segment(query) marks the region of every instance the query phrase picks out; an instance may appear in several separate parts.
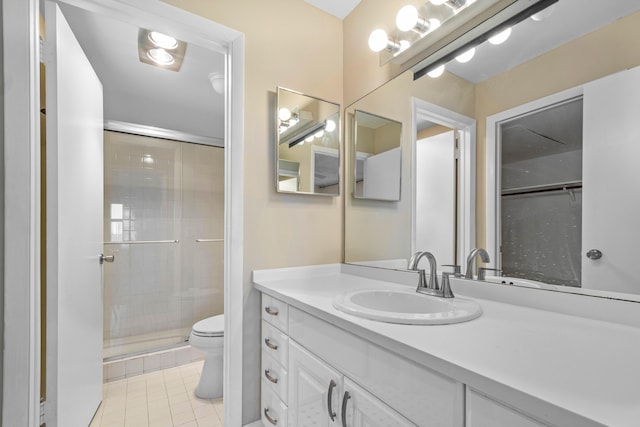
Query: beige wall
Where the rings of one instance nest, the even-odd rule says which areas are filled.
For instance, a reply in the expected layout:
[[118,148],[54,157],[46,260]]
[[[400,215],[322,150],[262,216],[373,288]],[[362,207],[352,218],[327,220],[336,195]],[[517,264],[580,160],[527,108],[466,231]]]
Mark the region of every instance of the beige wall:
[[247,423],[259,419],[259,354],[260,318],[258,293],[252,289],[251,271],[257,269],[339,262],[342,258],[342,198],[278,194],[275,190],[274,119],[275,91],[277,86],[291,88],[313,96],[342,104],[342,21],[300,0],[276,0],[266,1],[244,0],[222,1],[200,0],[165,0],[166,2],[245,33],[245,91],[244,168],[245,172],[244,221],[244,271],[245,283],[236,285],[244,287],[245,301],[243,404],[243,421]]

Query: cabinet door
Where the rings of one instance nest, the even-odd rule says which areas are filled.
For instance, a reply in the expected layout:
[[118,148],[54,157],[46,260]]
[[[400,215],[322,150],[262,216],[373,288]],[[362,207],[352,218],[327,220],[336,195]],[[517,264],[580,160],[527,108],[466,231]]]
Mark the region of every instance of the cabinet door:
[[415,425],[381,401],[349,380],[345,378],[344,383],[344,392],[342,396],[341,407],[341,427],[414,427]]
[[543,427],[544,425],[530,418],[487,397],[468,388],[466,395],[466,415],[467,427]]
[[289,413],[288,418],[290,427],[321,426],[333,426],[338,425],[339,419],[339,400],[342,390],[342,375],[330,367],[294,342],[290,340],[289,357]]

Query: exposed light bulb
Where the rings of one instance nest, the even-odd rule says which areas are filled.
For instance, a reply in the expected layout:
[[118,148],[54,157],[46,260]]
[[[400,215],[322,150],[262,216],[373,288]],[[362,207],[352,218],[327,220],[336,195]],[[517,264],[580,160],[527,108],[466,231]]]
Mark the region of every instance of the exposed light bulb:
[[161,48],[166,49],[173,49],[178,46],[178,42],[174,37],[161,33],[155,31],[151,31],[148,35],[149,40],[155,45]]
[[380,29],[375,29],[370,35],[368,40],[368,44],[370,49],[375,52],[379,52],[385,49],[388,45],[388,38],[387,34],[384,30]]
[[475,47],[470,49],[461,54],[456,57],[456,60],[461,63],[464,63],[469,62],[475,55],[476,51]]
[[427,73],[428,76],[432,78],[437,78],[441,76],[444,73],[445,69],[445,65],[443,64]]
[[279,119],[284,122],[289,120],[292,116],[291,111],[288,109],[283,107],[279,110],[278,115]]
[[331,120],[327,120],[326,122],[325,129],[327,132],[332,132],[336,129],[336,125],[335,121]]
[[319,131],[314,134],[314,137],[318,138],[322,138],[324,135],[324,130],[321,130]]
[[511,34],[512,30],[511,27],[510,27],[505,30],[490,38],[489,37],[489,42],[494,45],[499,45],[503,43],[508,39]]
[[535,14],[531,16],[531,19],[538,22],[543,20],[547,18],[554,12],[556,5],[557,4],[554,4],[550,6]]
[[419,16],[417,8],[412,5],[406,5],[401,8],[398,12],[396,16],[396,24],[397,28],[401,31],[410,31],[415,27],[419,20]]
[[219,94],[223,94],[224,92],[224,75],[223,75],[219,73],[210,73],[208,76],[209,79],[215,92]]
[[147,55],[151,60],[160,65],[169,65],[175,62],[173,55],[172,55],[161,48],[154,48],[147,51]]
[[307,137],[307,139],[306,137],[304,141],[308,142],[312,142],[314,140],[314,136],[312,135],[310,136]]
[[432,4],[437,6],[446,3],[447,0],[430,0],[430,1]]

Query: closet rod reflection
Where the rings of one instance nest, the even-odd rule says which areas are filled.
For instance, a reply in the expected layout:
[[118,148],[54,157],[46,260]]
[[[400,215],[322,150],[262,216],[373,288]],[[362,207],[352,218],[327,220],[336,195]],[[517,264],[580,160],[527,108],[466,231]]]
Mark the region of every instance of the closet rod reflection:
[[156,241],[149,240],[147,240],[142,241],[121,241],[119,242],[115,241],[108,242],[104,242],[104,244],[150,244],[169,243],[173,243],[171,244],[179,243],[179,240],[154,240]]
[[501,195],[506,196],[522,195],[540,193],[557,191],[577,189],[582,189],[582,181],[574,181],[565,183],[525,187],[502,190]]
[[195,242],[199,243],[206,242],[222,242],[225,240],[223,239],[195,239]]

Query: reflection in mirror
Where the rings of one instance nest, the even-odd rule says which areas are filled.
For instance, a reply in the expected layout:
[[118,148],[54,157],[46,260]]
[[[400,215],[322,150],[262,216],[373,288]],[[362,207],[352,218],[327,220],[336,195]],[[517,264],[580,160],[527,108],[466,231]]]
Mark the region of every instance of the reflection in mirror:
[[277,88],[276,147],[277,166],[276,171],[277,192],[311,194],[333,196],[340,195],[340,134],[339,129],[340,105],[279,87]]
[[[617,0],[602,2],[562,0],[541,20],[526,19],[512,28],[511,37],[499,46],[484,44],[477,47],[475,56],[467,63],[452,61],[446,64],[446,71],[437,80],[426,76],[414,81],[410,70],[398,76],[346,109],[364,108],[377,114],[383,111],[369,106],[391,109],[407,129],[419,129],[419,118],[408,113],[417,98],[477,120],[477,163],[457,163],[461,174],[471,175],[478,198],[457,202],[456,209],[472,208],[475,212],[474,246],[487,248],[492,258],[487,267],[502,269],[505,276],[489,275],[486,279],[500,283],[640,301],[640,286],[636,276],[633,246],[639,237],[635,231],[640,208],[640,193],[634,188],[637,153],[638,128],[633,126],[640,114],[640,58],[633,44],[640,36],[640,2]],[[407,229],[411,208],[393,210],[381,204],[360,204],[345,200],[345,262],[399,268],[410,257],[413,249],[429,250],[435,243],[411,244],[418,237]],[[413,140],[403,137],[402,150],[411,152],[403,164],[412,166],[411,180],[402,181],[402,192],[416,200],[417,151],[410,149],[421,137],[412,134]],[[456,264],[465,264],[459,250]]]
[[355,136],[353,149],[355,153],[355,176],[353,193],[355,198],[392,201],[400,201],[401,173],[401,145],[402,123],[380,116],[355,109]]

